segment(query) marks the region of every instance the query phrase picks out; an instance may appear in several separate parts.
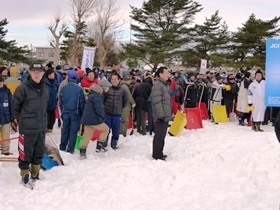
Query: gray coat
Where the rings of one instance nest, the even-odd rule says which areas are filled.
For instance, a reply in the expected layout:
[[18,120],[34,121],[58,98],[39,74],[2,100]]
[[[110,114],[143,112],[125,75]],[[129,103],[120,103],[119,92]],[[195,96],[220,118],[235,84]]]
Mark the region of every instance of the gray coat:
[[167,122],[172,120],[172,104],[170,94],[168,90],[168,83],[160,79],[158,79],[154,84],[152,88],[151,96],[152,102],[153,118],[156,123],[159,118],[164,118],[164,122]]

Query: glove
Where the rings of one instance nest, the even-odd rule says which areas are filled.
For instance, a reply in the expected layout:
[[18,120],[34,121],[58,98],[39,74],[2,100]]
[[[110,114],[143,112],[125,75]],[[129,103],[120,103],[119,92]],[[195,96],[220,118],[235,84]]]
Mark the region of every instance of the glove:
[[230,91],[231,89],[232,88],[228,85],[224,85],[224,87],[226,91]]
[[248,106],[246,108],[247,111],[253,111],[254,110],[254,106],[252,104],[248,104]]
[[164,117],[160,117],[162,118],[158,118],[157,122],[162,123],[164,122]]
[[18,123],[16,119],[14,119],[11,123],[11,127],[14,132],[17,132]]
[[132,108],[133,108],[137,105],[135,104],[136,103],[132,104]]

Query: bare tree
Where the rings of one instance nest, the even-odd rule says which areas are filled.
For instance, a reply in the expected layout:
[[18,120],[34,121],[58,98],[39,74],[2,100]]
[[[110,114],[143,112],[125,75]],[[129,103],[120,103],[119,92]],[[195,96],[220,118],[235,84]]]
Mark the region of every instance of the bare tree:
[[61,21],[64,19],[60,12],[56,12],[53,17],[49,25],[48,26],[49,31],[50,31],[52,36],[50,40],[50,44],[54,49],[54,65],[55,67],[58,63],[60,56],[60,42],[61,38],[65,32],[68,28],[67,23]]
[[97,58],[100,64],[100,67],[103,68],[106,66],[106,58],[107,56],[113,49],[117,38],[119,38],[121,34],[120,28],[124,25],[124,21],[121,20],[121,17],[117,16],[120,9],[119,5],[117,5],[117,0],[103,0],[99,5],[98,9],[97,10],[97,15],[95,19],[92,24],[93,28],[92,26],[93,31],[91,31],[92,34],[96,42],[97,46]]
[[80,65],[80,63],[79,58],[82,53],[83,49],[83,40],[81,40],[81,35],[85,34],[86,26],[86,21],[93,15],[96,8],[100,3],[103,0],[70,0],[72,18],[74,22],[73,28],[74,26],[74,32],[72,33],[71,42],[70,41],[68,56],[70,64],[76,66]]

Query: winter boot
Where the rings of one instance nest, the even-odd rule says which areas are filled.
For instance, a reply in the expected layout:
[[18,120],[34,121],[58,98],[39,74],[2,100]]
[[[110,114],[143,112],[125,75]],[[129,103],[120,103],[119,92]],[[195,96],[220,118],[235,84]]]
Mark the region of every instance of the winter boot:
[[86,157],[86,148],[80,148],[80,160],[86,159],[87,155]]
[[40,165],[31,165],[30,169],[31,175],[31,180],[34,182],[38,180],[40,180],[39,177]]
[[119,149],[117,147],[118,139],[116,139],[112,138],[111,141],[111,148],[115,150]]
[[255,131],[257,132],[261,132],[265,131],[260,128],[261,123],[259,121],[258,123],[254,123],[256,124],[255,127]]
[[100,153],[102,149],[103,143],[104,142],[97,141],[96,150],[97,153]]
[[239,120],[239,125],[241,126],[245,126],[247,124],[245,124],[243,119],[241,118],[237,119]]
[[20,172],[20,174],[22,178],[22,184],[27,185],[29,182],[29,169],[21,169]]

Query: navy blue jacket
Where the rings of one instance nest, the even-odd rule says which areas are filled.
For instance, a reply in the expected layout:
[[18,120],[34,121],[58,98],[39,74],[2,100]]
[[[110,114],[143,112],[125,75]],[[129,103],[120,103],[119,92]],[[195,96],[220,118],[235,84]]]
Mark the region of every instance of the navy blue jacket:
[[57,79],[54,79],[52,83],[51,83],[49,79],[45,77],[44,80],[45,84],[48,86],[49,94],[49,98],[47,108],[47,110],[54,110],[56,109],[57,99]]
[[96,84],[91,86],[91,90],[89,92],[88,99],[87,99],[83,114],[82,121],[81,119],[81,124],[86,125],[98,125],[104,122],[105,118],[104,107],[103,102],[104,98],[103,93],[102,95],[103,89],[98,85]]
[[7,124],[11,122],[12,120],[12,116],[11,105],[12,95],[9,89],[4,83],[4,85],[1,89],[0,87],[0,125]]
[[69,83],[62,87],[60,93],[60,104],[61,114],[76,114],[81,116],[82,118],[83,109],[84,111],[85,102],[85,98],[83,90],[80,86],[76,84],[76,80],[70,80]]

